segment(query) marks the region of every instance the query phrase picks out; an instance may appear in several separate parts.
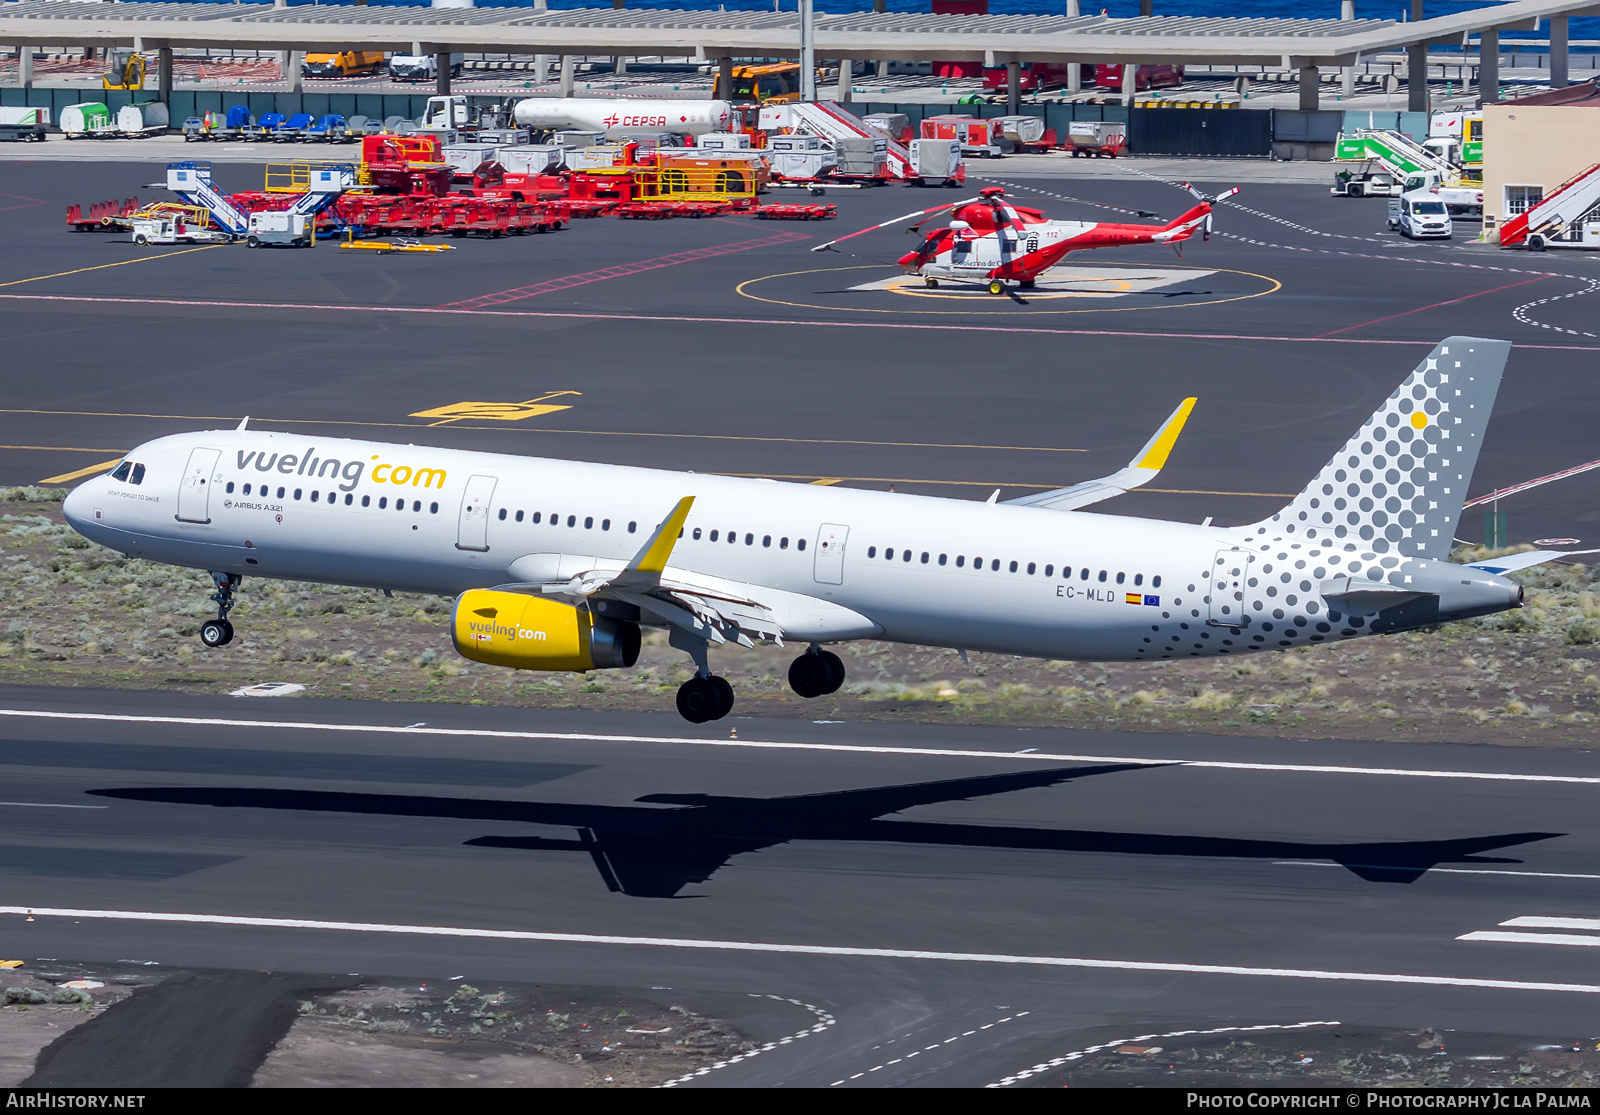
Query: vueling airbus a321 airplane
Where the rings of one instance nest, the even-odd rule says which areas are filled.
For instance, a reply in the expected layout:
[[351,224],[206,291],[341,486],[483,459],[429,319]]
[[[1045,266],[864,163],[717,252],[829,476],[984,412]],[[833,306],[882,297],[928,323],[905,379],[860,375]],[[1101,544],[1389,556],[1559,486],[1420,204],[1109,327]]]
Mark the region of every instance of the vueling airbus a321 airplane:
[[222,647],[234,637],[228,615],[243,577],[255,576],[454,595],[454,646],[472,660],[519,669],[571,671],[630,667],[638,658],[642,626],[661,627],[698,668],[676,697],[681,715],[697,723],[726,716],[734,704],[731,686],[711,671],[709,650],[726,642],[802,643],[788,680],[803,698],[835,692],[845,680],[843,662],[823,645],[866,638],[1068,660],[1152,660],[1258,652],[1411,629],[1521,606],[1522,588],[1498,574],[1548,559],[1549,553],[1460,566],[1446,561],[1510,346],[1506,341],[1453,337],[1439,343],[1289,506],[1259,522],[1233,528],[1101,515],[1078,510],[1149,482],[1163,465],[1195,400],[1186,400],[1126,468],[1100,479],[996,504],[698,474],[236,429],[166,436],[137,447],[114,471],[79,486],[65,502],[66,519],[87,538],[129,555],[211,572],[219,614],[200,633],[207,646]]

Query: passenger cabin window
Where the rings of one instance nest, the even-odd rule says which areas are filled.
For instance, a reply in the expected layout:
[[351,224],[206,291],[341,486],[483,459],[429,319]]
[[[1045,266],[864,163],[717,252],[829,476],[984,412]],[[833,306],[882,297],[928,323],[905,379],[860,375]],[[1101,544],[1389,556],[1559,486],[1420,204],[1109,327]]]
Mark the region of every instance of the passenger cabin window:
[[503,521],[507,519],[508,515],[508,509],[504,508],[501,508],[498,513],[499,520]]
[[609,531],[611,523],[610,519],[603,519],[601,526],[602,531]]
[[1152,579],[1152,587],[1161,588],[1162,580],[1160,575],[1155,575]]
[[797,540],[797,549],[803,552],[806,548],[806,540],[802,538]]
[[786,535],[780,538],[779,548],[782,550],[786,550],[789,545],[789,539]]
[[388,505],[388,501],[387,497],[380,497],[378,505],[380,509],[386,509]]
[[234,482],[230,481],[226,483],[225,492],[231,494],[234,492],[235,488]]
[[947,555],[942,553],[938,556],[938,565],[943,566],[947,564]]
[[1135,586],[1142,585],[1143,581],[1143,574],[1136,574],[1134,578],[1134,582]]
[[539,524],[542,520],[542,513],[536,511],[532,514],[531,521],[534,524]]
[[514,517],[516,522],[520,523],[524,521],[524,510],[517,510]]
[[1121,572],[1118,572],[1115,579],[1117,584],[1123,584],[1125,581],[1125,573]]
[[991,571],[998,571],[1000,566],[1000,559],[992,559],[991,564]]
[[960,568],[964,567],[965,561],[964,555],[959,555],[956,559],[956,566]]
[[695,527],[692,533],[693,540],[700,540],[702,535],[702,531],[700,527]]
[[361,504],[364,507],[370,507],[371,503],[371,499],[370,495],[362,495]]
[[770,548],[772,543],[772,537],[764,534],[762,544],[764,548]]
[[709,541],[714,542],[718,541],[719,537],[719,530],[714,529],[709,532]]
[[576,525],[576,515],[568,515],[567,520],[567,526],[570,528]]
[[594,520],[592,516],[584,518],[584,529],[593,529]]
[[628,533],[635,533],[637,525],[636,521],[630,521],[628,525]]
[[1108,575],[1106,570],[1100,570],[1098,576],[1098,581],[1102,583],[1106,582]]

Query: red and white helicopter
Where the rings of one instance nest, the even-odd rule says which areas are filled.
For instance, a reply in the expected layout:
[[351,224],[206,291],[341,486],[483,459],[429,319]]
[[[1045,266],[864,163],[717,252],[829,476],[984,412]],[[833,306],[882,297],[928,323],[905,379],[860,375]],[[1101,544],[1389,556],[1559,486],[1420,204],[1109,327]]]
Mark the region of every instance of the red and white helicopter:
[[985,187],[976,198],[911,213],[812,248],[812,252],[828,250],[847,239],[910,220],[924,218],[909,231],[916,231],[930,215],[954,210],[948,226],[930,233],[915,249],[897,261],[907,274],[922,275],[928,287],[937,287],[941,279],[983,282],[991,294],[1008,293],[1008,281],[1025,290],[1034,288],[1037,278],[1074,251],[1139,244],[1176,244],[1188,239],[1199,229],[1208,240],[1214,204],[1240,191],[1236,187],[1212,198],[1183,183],[1199,204],[1162,226],[1051,220],[1040,210],[1012,204],[1001,187]]

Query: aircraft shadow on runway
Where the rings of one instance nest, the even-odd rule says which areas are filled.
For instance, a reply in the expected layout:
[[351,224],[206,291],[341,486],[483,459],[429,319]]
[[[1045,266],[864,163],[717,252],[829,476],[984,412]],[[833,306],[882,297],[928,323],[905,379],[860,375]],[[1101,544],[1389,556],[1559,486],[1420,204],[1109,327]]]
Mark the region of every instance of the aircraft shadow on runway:
[[925,846],[1235,859],[1332,861],[1371,882],[1411,883],[1439,864],[1521,862],[1481,854],[1565,834],[1526,832],[1453,839],[1332,844],[1149,833],[1096,831],[882,819],[909,808],[1051,786],[1100,775],[1156,768],[1141,764],[1111,764],[1017,772],[911,784],[771,798],[666,793],[646,795],[625,806],[230,787],[119,788],[88,791],[91,795],[129,800],[224,807],[515,822],[573,828],[578,839],[491,835],[466,841],[471,847],[588,853],[609,889],[635,897],[677,897],[685,886],[704,882],[736,856],[800,840],[897,843]]

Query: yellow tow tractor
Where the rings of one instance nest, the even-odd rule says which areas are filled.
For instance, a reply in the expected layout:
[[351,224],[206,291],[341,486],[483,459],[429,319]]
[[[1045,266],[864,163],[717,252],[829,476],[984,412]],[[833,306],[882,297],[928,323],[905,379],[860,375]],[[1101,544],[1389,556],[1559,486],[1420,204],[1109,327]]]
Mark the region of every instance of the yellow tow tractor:
[[104,90],[143,90],[146,73],[147,61],[144,55],[123,49],[113,49],[110,54],[110,59],[113,70],[104,74],[102,84]]

